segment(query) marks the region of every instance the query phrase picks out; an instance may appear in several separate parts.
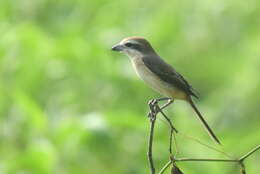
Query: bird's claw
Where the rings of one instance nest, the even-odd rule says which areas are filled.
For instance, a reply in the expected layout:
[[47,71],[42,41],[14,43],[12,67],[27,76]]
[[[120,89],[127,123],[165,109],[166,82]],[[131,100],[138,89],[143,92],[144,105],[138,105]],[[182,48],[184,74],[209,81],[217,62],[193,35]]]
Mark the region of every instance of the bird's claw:
[[158,102],[157,99],[152,99],[150,100],[149,100],[148,104],[149,106],[154,105]]
[[148,103],[150,110],[148,114],[148,117],[152,120],[154,120],[156,116],[159,111],[159,108],[157,99],[151,99],[151,101],[150,99]]

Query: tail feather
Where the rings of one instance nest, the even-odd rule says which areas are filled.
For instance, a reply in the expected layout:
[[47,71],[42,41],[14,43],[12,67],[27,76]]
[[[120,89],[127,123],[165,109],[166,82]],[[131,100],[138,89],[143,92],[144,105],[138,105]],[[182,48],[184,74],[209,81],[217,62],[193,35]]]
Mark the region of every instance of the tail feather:
[[192,97],[188,97],[188,101],[190,104],[192,108],[193,108],[201,122],[202,122],[204,126],[207,130],[210,136],[219,144],[221,144],[219,140],[212,130],[209,126],[208,124],[199,111],[193,102],[191,98]]

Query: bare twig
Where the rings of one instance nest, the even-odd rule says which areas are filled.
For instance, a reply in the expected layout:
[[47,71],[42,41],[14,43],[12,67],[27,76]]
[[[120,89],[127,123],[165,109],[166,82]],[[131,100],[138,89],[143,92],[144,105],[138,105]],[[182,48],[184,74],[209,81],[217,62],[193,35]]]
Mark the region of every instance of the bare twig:
[[160,171],[159,174],[163,174],[166,170],[172,163],[171,159],[170,161],[168,161]]
[[177,130],[173,125],[171,121],[167,116],[157,104],[158,109],[163,116],[169,124],[170,128],[170,134],[169,147],[169,151],[171,155],[172,153],[172,137],[175,130],[176,134],[178,131]]
[[159,111],[163,116],[169,124],[170,127],[172,131],[176,131],[174,132],[178,133],[177,129],[174,127],[170,119],[171,118],[168,118],[166,114],[162,111],[158,105],[157,106]]
[[[172,136],[174,131],[178,132],[177,131],[173,125],[171,121],[162,110],[168,106],[172,103],[173,103],[173,100],[168,98],[163,98],[159,99],[154,99],[150,101],[149,102],[149,106],[150,110],[149,114],[150,122],[150,133],[149,137],[148,154],[148,159],[149,161],[151,174],[153,174],[155,173],[155,169],[153,159],[152,150],[153,144],[154,128],[156,120],[156,117],[159,112],[161,113],[169,124],[171,129],[170,130],[170,140],[169,151],[171,155],[172,153]],[[168,100],[168,102],[161,107],[158,105],[158,101],[162,101],[164,100]]]
[[155,169],[153,159],[152,155],[153,157],[152,151],[153,143],[154,127],[156,121],[156,117],[153,118],[150,118],[150,132],[149,139],[148,154],[148,159],[149,161],[151,174],[155,174]]
[[206,147],[212,150],[220,153],[227,157],[227,158],[231,159],[234,157],[232,157],[228,154],[225,152],[214,147],[204,143],[201,141],[193,137],[192,137],[180,132],[179,135],[181,135],[186,138],[190,139],[196,142],[201,145]]
[[163,174],[166,169],[170,166],[172,162],[234,162],[239,164],[240,165],[242,174],[246,174],[245,166],[243,162],[245,159],[252,155],[252,154],[260,149],[260,145],[257,146],[248,152],[240,158],[238,159],[207,159],[189,158],[177,158],[171,157],[171,160],[166,163],[164,167],[163,167],[159,173],[159,174]]
[[259,150],[260,149],[260,145],[257,146],[247,153],[240,158],[239,161],[243,161],[255,152]]
[[156,108],[157,109],[154,105],[154,102],[157,102],[153,100],[149,102],[150,112],[149,111],[150,125],[149,141],[148,150],[148,159],[149,161],[151,174],[155,174],[155,169],[153,159],[153,155],[152,150],[153,144],[154,128],[156,120],[156,116],[158,112],[157,112]]
[[246,174],[246,171],[245,166],[243,162],[239,162],[239,164],[241,168],[241,172],[242,174]]
[[174,159],[175,162],[190,162],[194,161],[199,162],[239,162],[239,160],[235,159],[201,159],[197,158],[199,159],[195,158],[177,158],[179,159]]
[[[238,159],[220,159],[200,158],[175,158],[172,154],[172,138],[175,131],[177,134],[177,131],[173,125],[171,121],[163,111],[163,109],[170,105],[173,101],[174,100],[169,100],[169,98],[163,98],[159,99],[155,99],[150,101],[149,104],[150,110],[149,114],[150,122],[150,131],[148,149],[148,159],[149,161],[151,174],[155,174],[155,169],[153,159],[153,152],[152,150],[153,146],[154,128],[156,120],[157,113],[161,113],[168,123],[170,127],[170,143],[169,147],[170,157],[170,161],[167,162],[159,172],[159,174],[163,174],[172,163],[173,167],[176,166],[175,162],[226,162],[237,163],[240,165],[242,174],[246,174],[246,169],[244,164],[244,160],[251,156],[254,153],[260,149],[260,145],[257,146]],[[207,145],[203,143],[198,140],[194,140],[197,142],[211,149],[221,153],[227,156],[227,157],[231,157],[228,154],[213,147]],[[158,104],[158,101],[162,101],[164,100],[168,100],[168,103],[164,104],[161,108]],[[190,138],[193,139],[195,138]]]

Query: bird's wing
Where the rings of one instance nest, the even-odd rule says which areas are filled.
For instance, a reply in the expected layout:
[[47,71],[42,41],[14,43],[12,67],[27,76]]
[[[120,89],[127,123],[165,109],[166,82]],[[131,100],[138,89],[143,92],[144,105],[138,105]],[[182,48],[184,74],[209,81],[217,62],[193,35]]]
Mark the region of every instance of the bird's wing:
[[191,95],[197,98],[199,97],[195,94],[194,90],[190,84],[186,81],[182,75],[175,71],[175,69],[165,62],[158,56],[155,58],[147,57],[143,57],[142,59],[144,63],[149,69],[151,71],[161,79],[166,82],[183,91],[187,94]]

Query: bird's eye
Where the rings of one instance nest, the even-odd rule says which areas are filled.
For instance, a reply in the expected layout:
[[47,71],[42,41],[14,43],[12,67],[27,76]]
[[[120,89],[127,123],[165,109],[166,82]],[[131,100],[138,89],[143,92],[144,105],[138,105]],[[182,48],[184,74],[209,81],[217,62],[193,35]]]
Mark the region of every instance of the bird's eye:
[[129,42],[124,45],[127,47],[132,47],[133,45],[133,44]]

